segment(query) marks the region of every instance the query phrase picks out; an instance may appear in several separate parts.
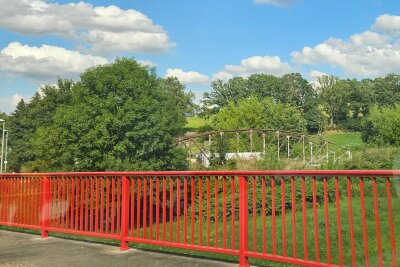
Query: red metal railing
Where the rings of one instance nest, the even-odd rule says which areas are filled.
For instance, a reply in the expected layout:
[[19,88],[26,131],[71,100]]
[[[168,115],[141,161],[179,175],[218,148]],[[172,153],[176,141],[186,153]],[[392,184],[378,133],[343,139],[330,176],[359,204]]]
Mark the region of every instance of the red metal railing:
[[393,225],[400,225],[400,190],[399,183],[400,171],[265,171],[159,172],[58,173],[36,174],[0,174],[0,225],[20,227],[40,230],[43,237],[48,237],[48,231],[120,240],[122,250],[128,249],[128,242],[132,242],[219,253],[238,256],[240,266],[249,266],[248,259],[255,258],[306,266],[396,266],[400,230]]

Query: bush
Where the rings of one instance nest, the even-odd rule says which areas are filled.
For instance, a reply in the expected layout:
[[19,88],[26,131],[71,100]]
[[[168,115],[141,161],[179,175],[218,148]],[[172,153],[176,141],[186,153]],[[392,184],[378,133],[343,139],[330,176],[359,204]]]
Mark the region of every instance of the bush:
[[381,145],[385,144],[390,145],[400,146],[400,105],[397,104],[393,107],[388,107],[380,108],[374,107],[371,111],[370,116],[367,118],[363,128],[362,135],[363,141],[376,144]]

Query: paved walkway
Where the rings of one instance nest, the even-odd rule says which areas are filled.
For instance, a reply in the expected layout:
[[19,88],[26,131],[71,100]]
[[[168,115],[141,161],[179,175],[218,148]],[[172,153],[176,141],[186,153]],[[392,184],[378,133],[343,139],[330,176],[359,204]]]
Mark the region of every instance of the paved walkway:
[[88,266],[133,266],[154,267],[152,266],[175,267],[187,266],[194,267],[199,266],[216,267],[230,267],[237,266],[237,264],[227,263],[195,258],[130,249],[124,252],[120,252],[118,247],[79,241],[75,241],[50,237],[47,239],[43,239],[36,235],[0,230],[0,267],[23,267],[46,266],[56,267],[59,266],[77,266],[81,267]]

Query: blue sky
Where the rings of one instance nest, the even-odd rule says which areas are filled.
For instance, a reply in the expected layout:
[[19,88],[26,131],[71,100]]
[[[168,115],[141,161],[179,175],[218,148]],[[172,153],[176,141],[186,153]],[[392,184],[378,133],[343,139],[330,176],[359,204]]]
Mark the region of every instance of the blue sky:
[[11,112],[21,97],[28,100],[42,84],[54,83],[57,77],[78,79],[80,73],[90,66],[112,62],[116,57],[129,56],[156,67],[159,77],[175,76],[200,98],[203,92],[210,90],[210,82],[215,79],[226,80],[234,76],[246,76],[256,73],[267,73],[279,76],[291,72],[299,72],[310,81],[316,80],[319,75],[331,74],[345,78],[373,78],[400,71],[400,1],[366,0],[339,1],[329,0],[263,0],[173,1],[157,0],[135,1],[101,1],[87,0],[83,2],[72,1],[20,0],[0,0],[0,100],[0,111]]

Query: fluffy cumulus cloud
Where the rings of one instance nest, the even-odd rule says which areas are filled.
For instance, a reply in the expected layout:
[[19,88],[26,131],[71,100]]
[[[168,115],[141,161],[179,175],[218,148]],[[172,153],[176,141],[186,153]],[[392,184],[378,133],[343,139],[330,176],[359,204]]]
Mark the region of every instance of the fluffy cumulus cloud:
[[38,35],[54,34],[73,39],[77,41],[82,42],[84,46],[89,46],[93,51],[101,53],[109,53],[121,51],[129,51],[145,53],[163,53],[175,45],[169,41],[167,32],[160,26],[155,24],[145,15],[135,10],[131,9],[124,10],[116,6],[100,6],[96,7],[88,3],[83,2],[62,4],[41,0],[0,0],[0,27],[23,34]]
[[313,47],[305,47],[300,51],[291,52],[293,62],[305,65],[313,65],[326,64],[332,67],[337,67],[343,70],[345,76],[374,77],[385,75],[392,72],[399,72],[400,70],[400,45],[397,38],[384,34],[379,33],[372,31],[367,31],[362,33],[352,35],[348,40],[344,40],[336,38],[331,38]]
[[223,71],[218,72],[213,75],[213,79],[217,79],[226,80],[235,76],[239,76],[246,77],[252,74],[259,73],[264,73],[279,76],[290,72],[291,68],[289,64],[281,61],[280,57],[276,56],[254,56],[241,60],[240,65],[226,65]]
[[288,6],[294,2],[294,0],[254,0],[252,1],[256,4],[268,4],[281,7]]
[[107,59],[101,57],[82,54],[80,52],[68,50],[61,47],[47,45],[43,45],[39,47],[24,45],[18,42],[13,42],[0,51],[0,70],[5,72],[27,76],[42,78],[56,77],[58,75],[64,77],[68,77],[75,76],[91,66],[107,63]]
[[312,70],[308,72],[307,75],[310,79],[312,81],[317,81],[319,77],[325,76],[329,75],[325,73],[317,70]]
[[185,84],[205,84],[209,82],[210,80],[208,76],[194,71],[188,71],[186,72],[181,69],[177,68],[168,68],[166,72],[165,78],[166,77],[174,77],[178,78],[179,81]]
[[375,24],[374,24],[372,28],[377,31],[395,35],[400,35],[400,16],[397,16],[388,14],[384,14],[376,18]]

